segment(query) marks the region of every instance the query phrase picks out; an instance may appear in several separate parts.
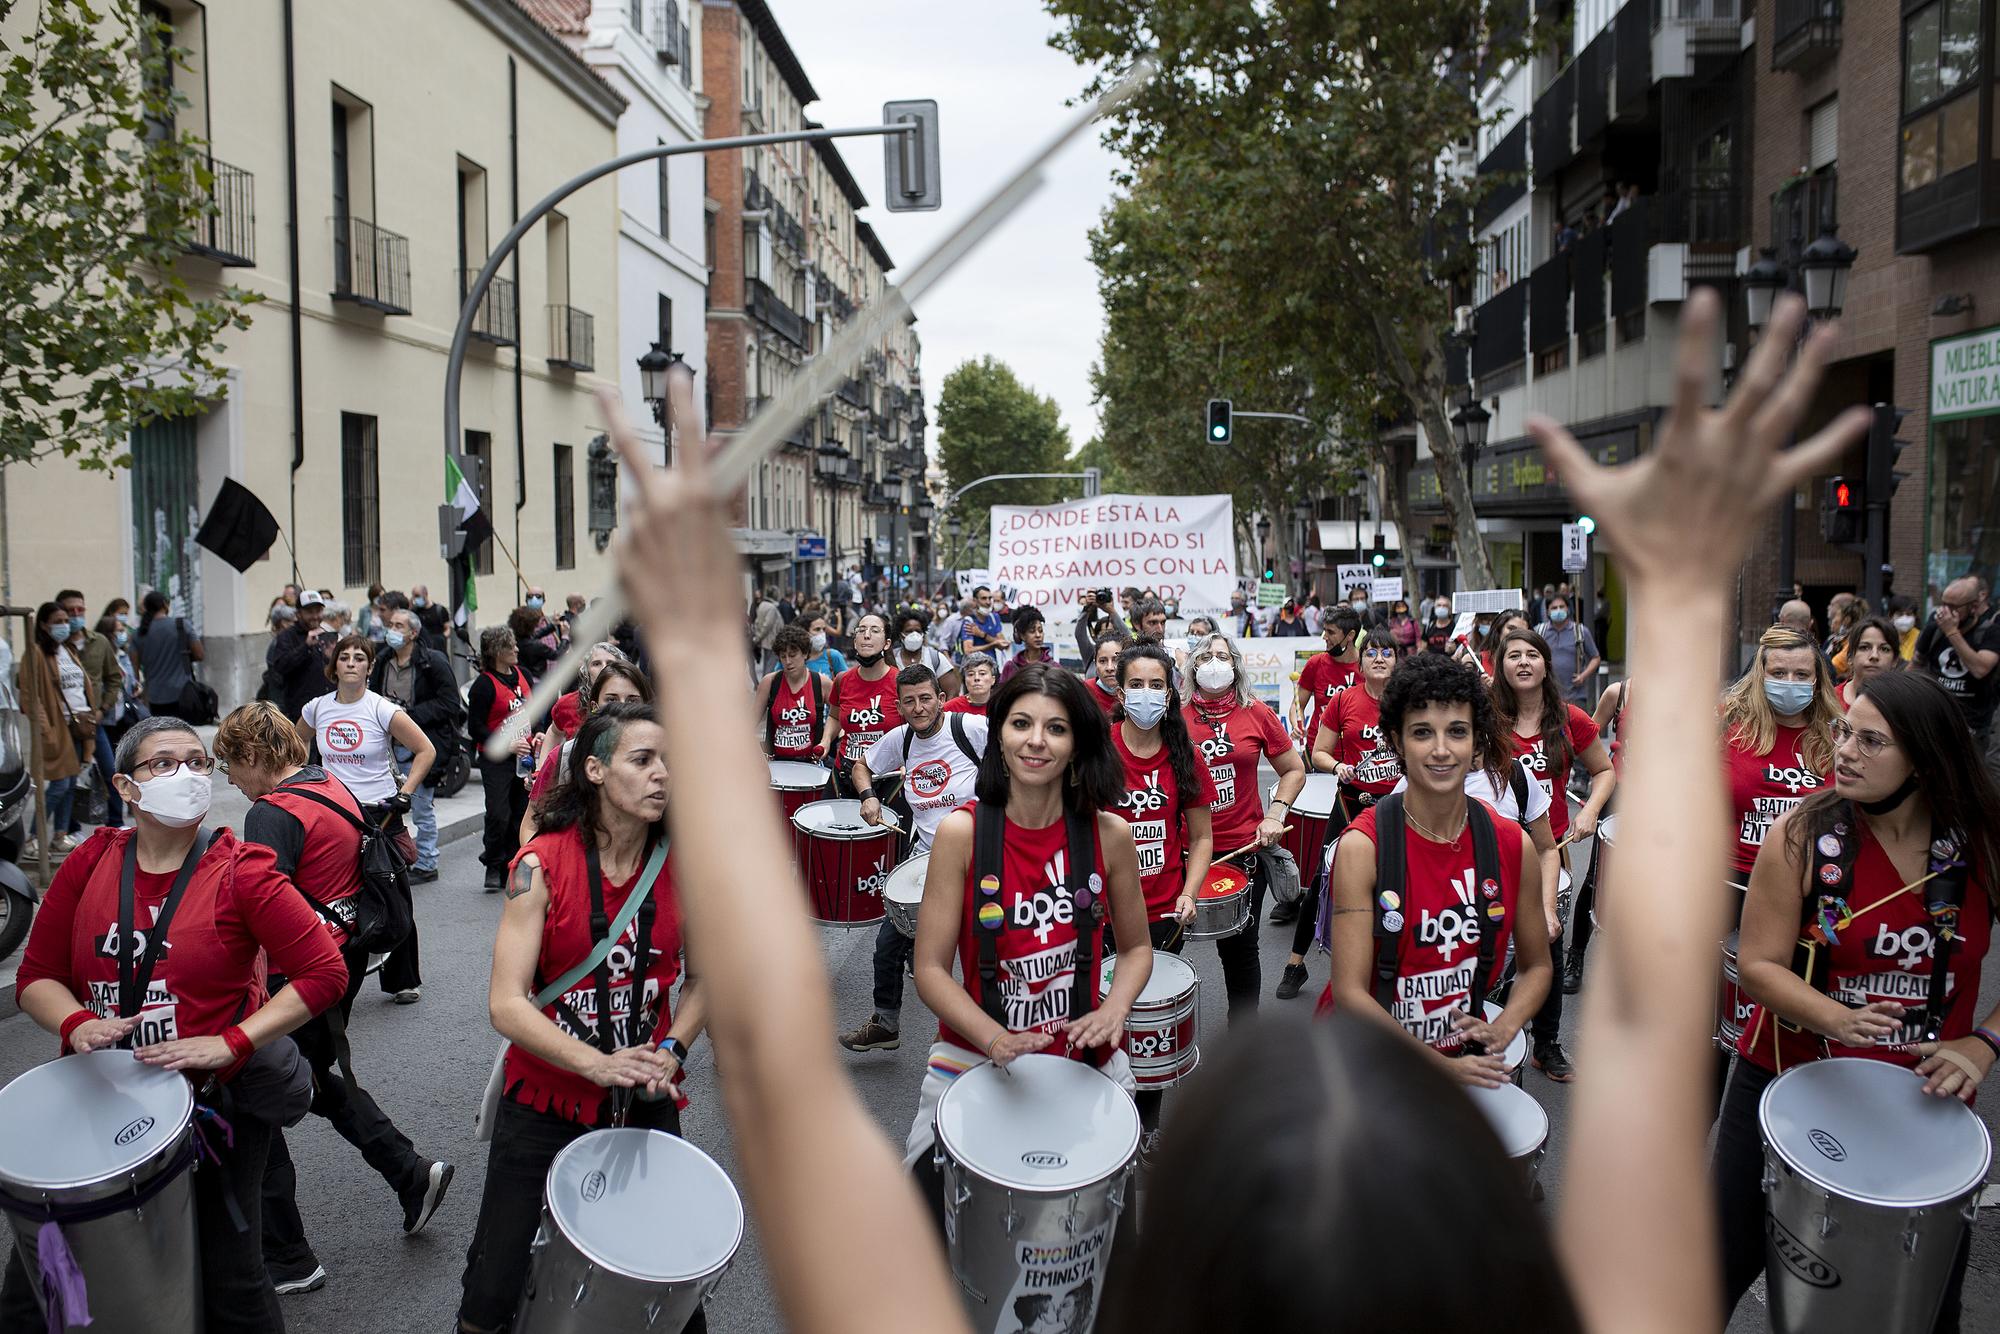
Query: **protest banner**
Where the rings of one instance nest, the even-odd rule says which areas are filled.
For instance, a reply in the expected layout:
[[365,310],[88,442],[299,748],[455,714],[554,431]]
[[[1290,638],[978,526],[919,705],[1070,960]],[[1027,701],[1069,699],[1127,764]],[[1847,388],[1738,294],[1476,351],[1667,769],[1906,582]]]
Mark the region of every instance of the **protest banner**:
[[994,582],[1017,588],[1016,603],[1067,610],[1096,588],[1134,586],[1152,590],[1164,600],[1176,603],[1181,614],[1224,611],[1237,587],[1232,499],[1225,495],[1169,497],[1110,495],[1046,506],[992,506],[990,567]]

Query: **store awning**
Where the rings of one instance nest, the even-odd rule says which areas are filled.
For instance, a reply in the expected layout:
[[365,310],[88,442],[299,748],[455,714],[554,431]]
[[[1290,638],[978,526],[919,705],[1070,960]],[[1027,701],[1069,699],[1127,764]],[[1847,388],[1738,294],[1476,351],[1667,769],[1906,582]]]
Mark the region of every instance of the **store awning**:
[[1377,521],[1364,519],[1360,520],[1317,520],[1318,548],[1322,551],[1353,551],[1372,549],[1378,532],[1382,535],[1387,549],[1398,551],[1401,547],[1399,531],[1396,524],[1389,520]]

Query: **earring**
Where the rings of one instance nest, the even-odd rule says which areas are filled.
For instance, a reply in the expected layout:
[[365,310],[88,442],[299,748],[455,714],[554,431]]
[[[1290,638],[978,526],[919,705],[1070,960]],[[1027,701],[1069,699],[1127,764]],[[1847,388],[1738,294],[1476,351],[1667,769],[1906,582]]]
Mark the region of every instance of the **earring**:
[[1067,767],[1067,779],[1068,785],[1072,788],[1076,788],[1080,786],[1080,778],[1076,766],[1073,764]]

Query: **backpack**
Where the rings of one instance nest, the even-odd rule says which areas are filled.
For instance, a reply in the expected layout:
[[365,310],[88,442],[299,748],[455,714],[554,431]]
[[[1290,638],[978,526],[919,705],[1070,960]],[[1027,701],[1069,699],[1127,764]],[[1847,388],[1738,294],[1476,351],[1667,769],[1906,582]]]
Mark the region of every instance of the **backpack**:
[[351,902],[355,910],[353,924],[344,923],[330,908],[300,891],[311,905],[329,924],[341,926],[351,946],[375,954],[387,954],[403,943],[413,928],[413,914],[407,864],[394,840],[386,836],[381,827],[355,815],[333,799],[306,787],[285,789],[334,811],[360,831],[360,885]]

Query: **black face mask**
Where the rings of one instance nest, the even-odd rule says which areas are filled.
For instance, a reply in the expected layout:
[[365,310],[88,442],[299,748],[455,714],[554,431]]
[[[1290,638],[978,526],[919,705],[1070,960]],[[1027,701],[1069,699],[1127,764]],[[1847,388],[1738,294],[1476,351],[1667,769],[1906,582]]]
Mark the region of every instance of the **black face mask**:
[[855,661],[862,666],[872,667],[884,660],[885,653],[861,654],[857,652],[855,656]]

